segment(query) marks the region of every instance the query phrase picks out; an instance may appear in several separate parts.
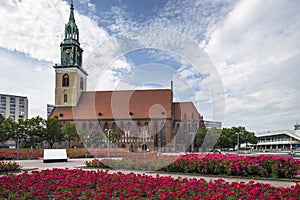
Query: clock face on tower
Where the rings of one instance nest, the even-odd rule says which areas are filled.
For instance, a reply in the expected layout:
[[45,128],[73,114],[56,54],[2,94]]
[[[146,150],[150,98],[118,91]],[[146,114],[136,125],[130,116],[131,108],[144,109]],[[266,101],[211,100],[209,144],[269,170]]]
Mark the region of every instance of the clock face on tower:
[[68,54],[70,53],[70,49],[66,49],[65,51],[67,55]]

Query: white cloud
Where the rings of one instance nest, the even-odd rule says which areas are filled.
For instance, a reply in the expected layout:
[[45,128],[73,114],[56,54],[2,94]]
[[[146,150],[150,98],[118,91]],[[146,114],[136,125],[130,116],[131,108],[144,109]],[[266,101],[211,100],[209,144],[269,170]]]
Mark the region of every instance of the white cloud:
[[[298,120],[300,115],[296,114],[300,107],[297,102],[300,97],[300,86],[298,83],[298,77],[294,74],[300,74],[300,70],[297,66],[300,59],[300,35],[299,28],[300,26],[299,1],[240,1],[232,12],[228,14],[222,26],[218,27],[211,35],[206,50],[217,66],[222,78],[225,90],[227,94],[226,101],[226,116],[227,125],[245,124],[251,129],[261,130],[284,129],[291,129],[290,124]],[[288,124],[286,119],[292,120]],[[282,114],[282,118],[278,117]]]
[[[15,50],[26,54],[35,59],[58,63],[60,55],[59,49],[59,45],[64,36],[64,24],[67,23],[69,15],[69,6],[66,1],[56,0],[52,1],[34,0],[28,0],[24,1],[0,1],[0,18],[5,20],[0,20],[0,26],[6,28],[1,28],[0,33],[0,46],[9,50]],[[84,49],[87,54],[100,44],[107,36],[106,32],[102,29],[98,27],[96,22],[83,15],[79,15],[75,8],[75,18],[80,30],[80,40]]]

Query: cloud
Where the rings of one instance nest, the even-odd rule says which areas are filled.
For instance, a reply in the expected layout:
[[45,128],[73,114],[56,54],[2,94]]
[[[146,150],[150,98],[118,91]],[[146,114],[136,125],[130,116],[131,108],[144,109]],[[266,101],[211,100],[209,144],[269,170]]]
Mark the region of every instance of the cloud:
[[[300,86],[298,83],[298,77],[294,74],[300,74],[300,70],[297,66],[300,59],[300,36],[299,32],[300,22],[300,16],[298,10],[300,3],[296,1],[240,1],[236,6],[232,12],[230,12],[224,21],[223,25],[218,27],[210,36],[206,50],[215,63],[222,78],[226,94],[226,116],[227,125],[246,124],[251,129],[261,130],[280,129],[291,129],[290,124],[300,119],[299,114],[295,114],[300,107],[296,100],[300,98]],[[289,124],[286,119],[291,120]],[[280,114],[284,119],[280,119]]]
[[[35,59],[59,63],[60,58],[59,45],[64,36],[64,24],[67,23],[69,12],[69,6],[66,1],[56,0],[52,1],[32,0],[28,0],[24,1],[0,1],[0,18],[5,20],[0,20],[0,26],[5,28],[0,29],[0,47],[24,53]],[[84,15],[79,14],[75,8],[75,18],[80,30],[80,41],[87,54],[100,44],[103,40],[107,38],[107,33],[102,29],[97,26],[97,22]]]

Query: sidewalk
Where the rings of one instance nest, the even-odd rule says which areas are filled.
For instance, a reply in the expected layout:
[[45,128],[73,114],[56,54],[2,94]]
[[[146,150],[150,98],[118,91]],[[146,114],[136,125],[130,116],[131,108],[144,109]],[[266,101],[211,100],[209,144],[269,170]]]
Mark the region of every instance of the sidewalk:
[[[170,176],[176,179],[177,178],[179,177],[184,178],[194,178],[198,179],[202,178],[206,180],[207,181],[221,179],[228,182],[244,182],[246,183],[252,180],[254,180],[254,182],[258,182],[262,183],[269,184],[276,187],[290,187],[295,184],[294,182],[286,180],[278,180],[250,179],[241,177],[241,178],[222,177],[210,176],[204,175],[206,176],[190,174],[192,175],[178,174],[172,174],[151,172],[141,171],[119,170],[109,170],[109,173],[114,173],[120,171],[125,174],[129,174],[129,173],[133,172],[137,174],[142,174],[152,176],[156,176],[157,173],[161,176]],[[86,161],[90,161],[94,159],[92,158],[89,158],[85,159],[68,159],[68,162],[48,163],[43,163],[43,160],[17,160],[18,163],[23,166],[23,169],[30,169],[41,170],[57,168],[61,168],[76,169],[79,167],[83,167],[85,162]]]

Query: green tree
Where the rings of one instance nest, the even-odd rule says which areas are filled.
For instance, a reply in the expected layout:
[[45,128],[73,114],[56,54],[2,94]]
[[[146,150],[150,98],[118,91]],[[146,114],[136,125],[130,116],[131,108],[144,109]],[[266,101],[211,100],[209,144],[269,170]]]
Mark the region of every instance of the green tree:
[[0,114],[0,126],[5,119],[1,113]]
[[224,128],[222,129],[222,133],[219,139],[217,145],[216,143],[216,148],[234,148],[237,144],[238,136],[239,138],[239,145],[245,143],[257,144],[258,141],[257,138],[253,132],[251,132],[247,131],[245,127],[237,126],[239,127]]
[[45,120],[39,116],[32,118],[24,121],[25,125],[25,133],[27,137],[26,138],[26,142],[29,148],[30,147],[35,148],[37,144],[43,141],[45,134],[46,129],[45,128]]
[[24,140],[25,136],[24,129],[24,125],[23,121],[19,120],[20,121],[16,122],[10,118],[8,118],[3,121],[1,126],[2,128],[2,132],[6,133],[8,137],[9,138],[15,141],[16,147],[17,148],[19,147],[20,141]]
[[9,140],[9,135],[7,131],[4,123],[2,123],[6,120],[5,119],[0,113],[0,143],[3,147],[4,145],[4,143]]
[[68,148],[70,148],[71,142],[71,141],[78,140],[79,138],[79,136],[77,132],[75,124],[74,124],[69,121],[67,121],[63,129],[63,133],[65,136],[65,138],[68,142]]
[[195,148],[200,148],[202,145],[207,132],[207,130],[204,126],[204,128],[202,128],[202,130],[196,133],[194,140]]
[[62,143],[60,142],[64,141],[64,134],[62,130],[62,124],[59,120],[57,116],[53,117],[55,118],[50,118],[45,121],[46,127],[46,129],[44,137],[45,141],[50,145],[50,149],[51,147],[52,149],[55,142]]

